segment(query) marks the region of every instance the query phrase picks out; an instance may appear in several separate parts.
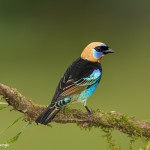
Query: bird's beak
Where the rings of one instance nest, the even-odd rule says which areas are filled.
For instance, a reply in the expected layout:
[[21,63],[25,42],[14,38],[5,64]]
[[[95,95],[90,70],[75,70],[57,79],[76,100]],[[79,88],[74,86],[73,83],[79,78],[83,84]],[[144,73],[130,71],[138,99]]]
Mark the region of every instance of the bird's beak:
[[109,48],[109,49],[105,51],[105,54],[112,53],[116,52],[115,51]]

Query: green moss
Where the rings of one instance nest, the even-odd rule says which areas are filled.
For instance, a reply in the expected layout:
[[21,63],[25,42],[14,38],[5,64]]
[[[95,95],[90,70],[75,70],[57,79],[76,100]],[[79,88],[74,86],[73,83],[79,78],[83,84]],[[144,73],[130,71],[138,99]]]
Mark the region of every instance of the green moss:
[[137,137],[135,136],[129,136],[130,140],[129,145],[129,150],[134,150],[133,145],[137,139]]
[[117,127],[121,126],[122,128],[121,130],[138,137],[138,136],[142,136],[141,132],[142,133],[141,131],[140,133],[140,128],[128,119],[130,118],[128,117],[127,116],[123,114],[124,115],[120,115],[116,116],[115,114],[111,114],[109,120],[110,118],[110,122],[112,125],[119,126]]
[[[138,125],[134,124],[130,119],[131,119],[131,117],[127,117],[127,116],[123,114],[119,114],[115,112],[107,113],[109,112],[105,113],[103,111],[99,110],[97,110],[93,115],[93,117],[92,115],[94,121],[98,122],[104,126],[110,126],[115,127],[119,129],[120,129],[120,131],[124,132],[132,136],[138,137],[142,137],[144,134],[144,136],[149,134],[145,129],[141,129]],[[94,126],[96,126],[95,124]],[[132,118],[133,120],[133,117]]]
[[119,146],[115,144],[115,142],[112,137],[112,129],[111,128],[107,128],[103,126],[101,127],[102,131],[106,134],[102,136],[105,138],[106,138],[106,140],[108,144],[109,148],[111,148],[113,150],[121,150],[123,149]]

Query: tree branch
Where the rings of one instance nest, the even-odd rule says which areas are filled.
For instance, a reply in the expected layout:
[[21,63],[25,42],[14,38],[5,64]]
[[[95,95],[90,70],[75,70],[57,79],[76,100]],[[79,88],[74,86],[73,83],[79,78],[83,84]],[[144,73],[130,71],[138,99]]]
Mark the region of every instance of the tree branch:
[[[93,127],[111,128],[115,129],[132,136],[132,135],[141,137],[142,136],[146,137],[146,138],[150,139],[150,123],[142,121],[137,120],[132,117],[128,117],[125,115],[115,112],[105,113],[100,110],[96,110],[90,117],[88,121],[87,120],[87,113],[80,110],[74,109],[69,109],[67,108],[63,114],[63,111],[60,111],[53,120],[52,122],[63,123],[77,123],[80,127],[84,128]],[[47,106],[38,105],[29,100],[18,92],[16,89],[8,87],[8,86],[1,84],[0,85],[0,95],[2,95],[9,105],[11,105],[14,109],[19,111],[23,113],[25,117],[25,119],[31,121],[35,121],[37,117],[41,114],[46,107]]]

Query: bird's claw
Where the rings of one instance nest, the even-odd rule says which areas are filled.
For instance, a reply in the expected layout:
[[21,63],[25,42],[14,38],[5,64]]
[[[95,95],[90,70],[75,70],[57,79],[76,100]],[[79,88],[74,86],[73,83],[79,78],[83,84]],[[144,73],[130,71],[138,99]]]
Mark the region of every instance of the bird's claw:
[[90,111],[88,111],[88,115],[87,120],[88,121],[91,115],[94,111],[95,110],[90,109]]

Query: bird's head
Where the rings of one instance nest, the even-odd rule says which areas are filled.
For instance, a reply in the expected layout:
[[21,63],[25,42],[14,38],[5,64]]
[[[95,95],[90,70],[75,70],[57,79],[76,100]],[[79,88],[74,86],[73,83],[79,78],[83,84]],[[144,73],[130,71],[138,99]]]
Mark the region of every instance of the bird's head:
[[83,51],[81,55],[81,58],[84,59],[94,62],[100,62],[100,59],[105,55],[109,53],[113,53],[115,52],[111,49],[105,44],[101,42],[93,42],[89,44]]

